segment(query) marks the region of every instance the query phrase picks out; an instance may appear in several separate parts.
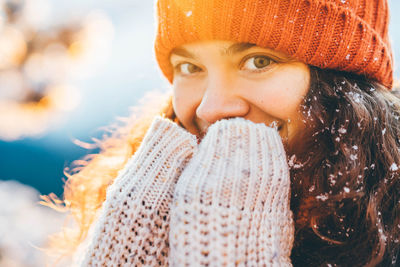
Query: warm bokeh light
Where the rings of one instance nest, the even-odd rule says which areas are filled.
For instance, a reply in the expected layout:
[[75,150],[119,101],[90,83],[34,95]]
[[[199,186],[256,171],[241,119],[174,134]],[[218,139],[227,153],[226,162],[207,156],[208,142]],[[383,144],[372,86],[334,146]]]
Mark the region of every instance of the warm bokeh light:
[[81,98],[81,92],[70,83],[75,79],[84,78],[92,74],[105,63],[108,57],[114,32],[112,23],[105,13],[98,10],[90,12],[78,20],[56,26],[48,19],[51,12],[51,6],[48,0],[6,0],[0,2],[0,139],[8,141],[43,134],[53,126],[63,121],[66,113],[71,111],[78,106]]
[[22,63],[27,51],[27,43],[26,43],[22,32],[18,29],[14,27],[9,26],[5,26],[0,29],[0,70],[20,65]]
[[22,102],[14,101],[0,101],[0,123],[1,127],[0,134],[0,139],[7,140],[11,140],[24,137],[28,135],[40,135],[47,131],[50,126],[55,124],[64,118],[63,112],[72,111],[78,104],[81,97],[79,91],[72,87],[65,85],[56,85],[48,88],[47,92],[42,95],[31,96],[32,101],[26,101]]

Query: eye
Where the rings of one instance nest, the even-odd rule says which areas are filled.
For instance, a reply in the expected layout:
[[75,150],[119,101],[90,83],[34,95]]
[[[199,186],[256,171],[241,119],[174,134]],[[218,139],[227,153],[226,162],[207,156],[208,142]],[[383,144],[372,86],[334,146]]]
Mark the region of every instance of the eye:
[[243,65],[243,69],[252,70],[261,70],[267,67],[274,62],[273,60],[266,56],[253,56],[247,59],[246,59]]
[[184,75],[188,75],[201,71],[201,68],[200,68],[193,64],[189,63],[183,63],[178,65],[177,64],[176,68],[178,71]]

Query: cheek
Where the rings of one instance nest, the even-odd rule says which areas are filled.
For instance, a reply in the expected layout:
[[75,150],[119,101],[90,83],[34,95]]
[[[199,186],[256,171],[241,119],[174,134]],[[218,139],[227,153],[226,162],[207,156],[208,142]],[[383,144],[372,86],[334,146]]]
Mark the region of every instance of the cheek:
[[274,117],[284,120],[290,119],[295,120],[299,120],[299,109],[300,105],[303,101],[304,96],[306,95],[309,87],[309,72],[302,69],[294,68],[285,68],[287,69],[282,69],[274,73],[270,78],[263,81],[259,81],[247,87],[250,88],[248,97],[251,97],[253,101],[257,104],[260,109]]
[[187,101],[183,101],[185,100],[185,96],[179,90],[175,90],[174,88],[173,97],[173,107],[176,115],[180,121],[183,121],[183,119],[186,115],[184,114],[188,113],[185,111],[188,109],[187,104],[188,104]]
[[186,125],[192,121],[195,115],[196,111],[196,107],[200,96],[197,96],[194,92],[194,90],[189,89],[190,87],[183,88],[179,86],[174,85],[173,90],[173,107],[176,115],[181,122]]

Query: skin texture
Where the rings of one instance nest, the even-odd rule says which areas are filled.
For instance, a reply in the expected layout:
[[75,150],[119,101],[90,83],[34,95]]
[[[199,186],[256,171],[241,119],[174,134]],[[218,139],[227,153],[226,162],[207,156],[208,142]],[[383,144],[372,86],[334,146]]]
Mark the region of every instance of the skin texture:
[[173,90],[173,104],[174,110],[180,122],[187,130],[201,138],[206,132],[210,125],[221,119],[236,117],[242,117],[257,123],[264,123],[268,126],[276,125],[283,140],[290,143],[294,136],[305,127],[299,109],[303,99],[307,93],[310,81],[310,72],[308,66],[279,52],[249,44],[212,40],[186,44],[174,49],[171,54],[170,61],[174,69]]

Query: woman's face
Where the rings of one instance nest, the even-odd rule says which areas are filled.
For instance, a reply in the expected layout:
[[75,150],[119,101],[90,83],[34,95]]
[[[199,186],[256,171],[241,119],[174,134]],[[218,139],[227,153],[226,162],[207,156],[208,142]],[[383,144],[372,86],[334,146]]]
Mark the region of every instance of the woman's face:
[[304,125],[299,109],[301,103],[309,88],[310,73],[308,67],[303,63],[296,61],[281,53],[250,44],[225,41],[209,41],[187,44],[174,49],[170,58],[174,71],[173,88],[174,92],[173,105],[176,115],[184,127],[193,134],[202,137],[206,132],[209,126],[220,119],[236,117],[242,117],[256,123],[264,123],[268,126],[276,125],[284,142],[289,141],[302,129]]

